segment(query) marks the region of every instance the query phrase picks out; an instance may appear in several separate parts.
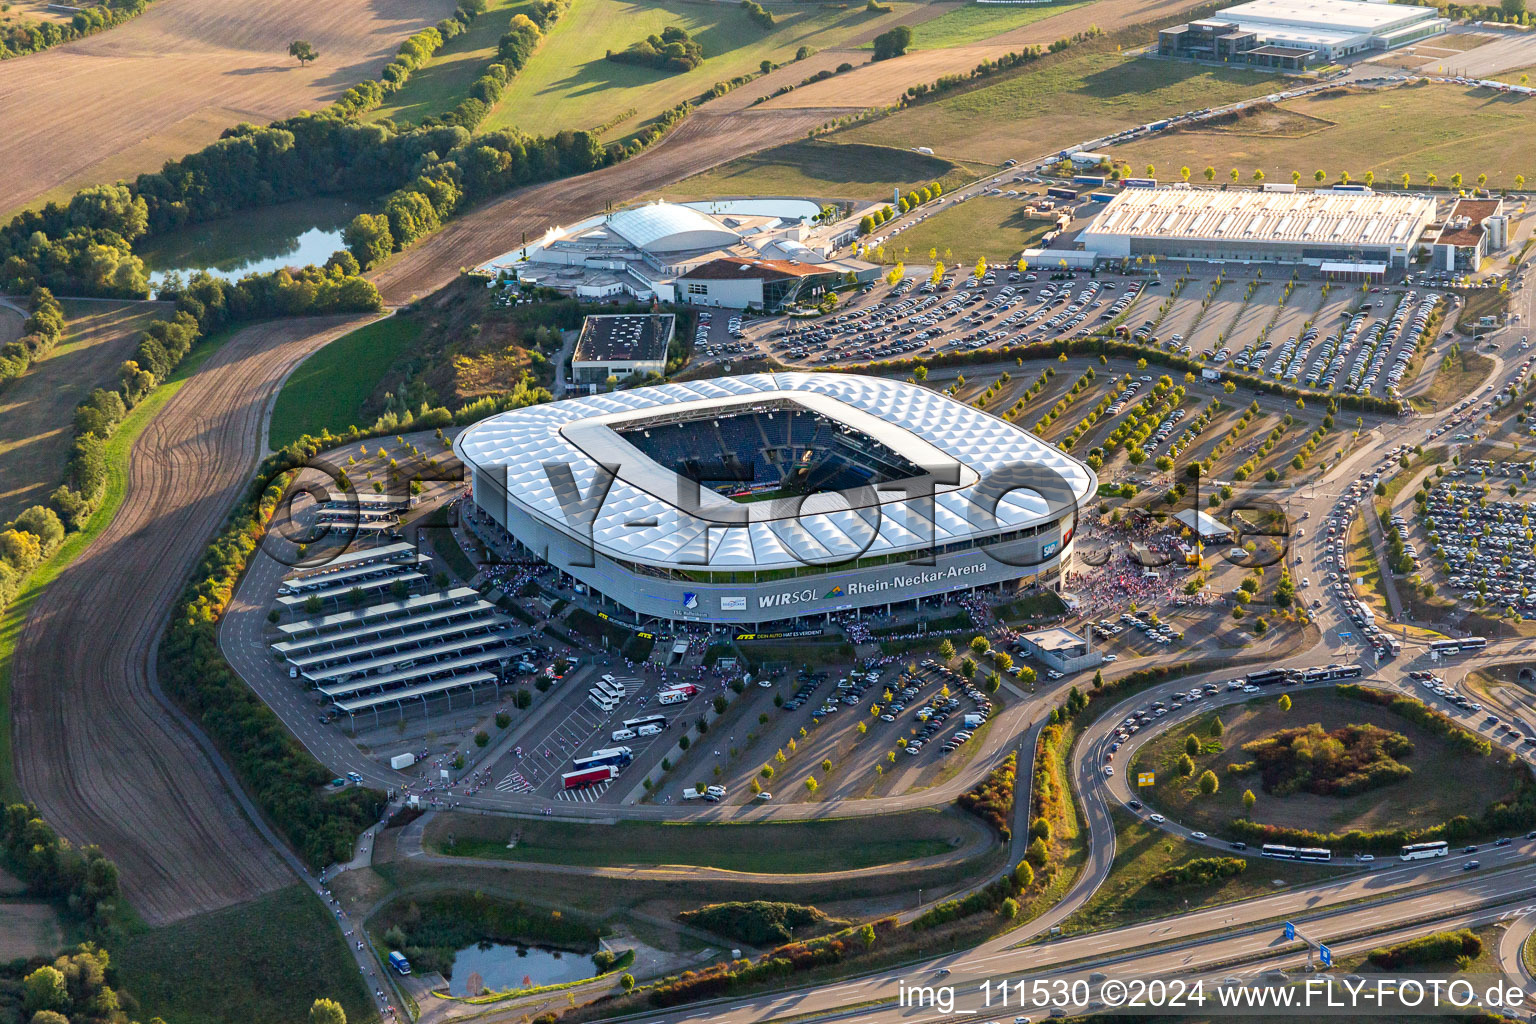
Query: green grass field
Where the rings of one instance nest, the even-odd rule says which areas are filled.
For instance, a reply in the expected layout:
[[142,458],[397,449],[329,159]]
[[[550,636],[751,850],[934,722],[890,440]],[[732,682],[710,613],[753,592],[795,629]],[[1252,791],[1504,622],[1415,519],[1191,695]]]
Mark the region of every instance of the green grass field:
[[1011,261],[1024,249],[1033,247],[1055,222],[1026,219],[1023,215],[1023,204],[1018,198],[980,197],[940,211],[914,227],[902,232],[886,249],[887,259],[898,258],[914,263],[928,264],[930,250],[935,249],[948,267],[971,268],[980,257],[990,261]]
[[1485,380],[1493,367],[1492,359],[1471,351],[1471,341],[1464,342],[1456,356],[1444,355],[1429,357],[1438,361],[1425,367],[1426,372],[1433,364],[1435,374],[1424,391],[1410,398],[1410,404],[1416,412],[1427,413],[1449,408],[1468,396]]
[[1086,6],[1086,2],[1030,6],[986,6],[974,3],[967,4],[914,28],[913,50],[939,49],[969,44]]
[[909,189],[914,185],[937,181],[948,190],[975,179],[981,170],[905,149],[858,145],[837,145],[804,139],[731,161],[670,186],[655,196],[679,201],[724,196],[806,196],[821,199],[860,199],[889,198],[893,188]]
[[1160,872],[1201,857],[1216,856],[1209,848],[1173,837],[1126,812],[1115,809],[1113,813],[1116,829],[1115,856],[1109,877],[1087,902],[1062,924],[1064,934],[1110,928],[1258,897],[1276,891],[1276,880],[1291,886],[1304,886],[1338,876],[1340,869],[1319,865],[1250,859],[1248,870],[1237,876],[1207,885],[1172,887],[1151,884],[1151,879]]
[[0,797],[8,802],[23,799],[15,784],[9,723],[11,661],[20,632],[33,603],[44,588],[75,560],[112,521],[126,494],[128,459],[133,444],[159,411],[209,357],[233,334],[233,329],[210,337],[195,349],[165,383],[137,405],[122,422],[106,447],[107,482],[102,502],[81,531],[68,537],[58,550],[35,571],[18,597],[0,616],[0,727]]
[[900,147],[927,146],[946,159],[996,164],[1020,153],[1053,149],[1097,134],[1203,106],[1214,106],[1271,91],[1283,80],[1249,71],[1200,68],[1192,65],[1138,60],[1111,51],[1076,48],[1044,59],[995,83],[920,105],[837,132],[831,140]]
[[496,57],[499,38],[507,31],[510,20],[525,4],[526,0],[491,0],[487,10],[472,22],[468,31],[447,43],[427,64],[415,71],[404,87],[388,98],[382,106],[364,117],[369,121],[388,119],[416,123],[427,117],[446,113],[465,97],[467,88],[479,75],[484,66]]
[[[610,825],[553,821],[506,820],[461,816],[439,817],[428,826],[425,843],[440,853],[483,858],[594,866],[681,864],[748,872],[811,873],[864,868],[943,853],[953,848],[951,840],[968,838],[970,831],[945,812],[918,811],[880,817],[751,824],[661,824],[634,821]],[[445,844],[450,832],[456,841],[452,849]],[[511,835],[517,835],[516,847],[507,849]]]
[[[1190,732],[1206,740],[1213,712],[1167,730],[1142,748],[1125,771],[1155,771],[1157,784],[1140,792],[1149,806],[1188,826],[1219,835],[1232,819],[1243,816],[1241,794],[1251,788],[1258,799],[1251,816],[1256,822],[1328,832],[1431,826],[1460,814],[1476,815],[1493,802],[1509,797],[1517,786],[1519,769],[1506,768],[1496,757],[1461,753],[1436,736],[1384,708],[1342,698],[1329,691],[1290,692],[1294,705],[1290,712],[1281,711],[1273,694],[1219,710],[1225,729],[1220,739],[1224,752],[1197,756],[1195,776],[1180,779],[1175,766]],[[1263,791],[1257,772],[1230,776],[1224,766],[1252,759],[1240,746],[1285,728],[1302,727],[1315,722],[1330,730],[1349,723],[1373,724],[1408,737],[1414,751],[1401,759],[1413,774],[1403,780],[1349,796],[1325,796],[1302,792],[1280,797]],[[1221,790],[1209,797],[1200,794],[1194,780],[1207,768],[1216,772]]]
[[289,1024],[307,1019],[309,1007],[315,998],[326,997],[340,1001],[351,1024],[367,1024],[378,1019],[345,945],[325,907],[297,883],[252,902],[153,929],[138,930],[107,943],[113,964],[124,987],[139,1001],[142,1018],[160,1017],[181,1024],[220,1024],[237,1020],[247,1024]]
[[362,405],[378,385],[387,368],[422,334],[421,322],[395,316],[372,322],[326,345],[303,362],[288,379],[276,399],[270,429],[270,445],[275,451],[307,433],[318,436],[323,428],[340,432],[357,423]]
[[[637,113],[612,129],[612,137],[624,137],[645,121],[680,102],[694,98],[717,83],[757,69],[764,58],[778,63],[790,60],[802,45],[818,51],[877,30],[913,8],[910,2],[896,2],[890,14],[868,14],[861,5],[842,7],[809,5],[799,8],[776,5],[772,10],[777,23],[766,32],[754,25],[735,3],[702,4],[678,0],[575,0],[483,125],[483,130],[512,127],[537,135],[568,129],[593,128],[632,108]],[[706,58],[701,66],[681,75],[605,60],[606,50],[620,50],[670,25],[680,25],[702,44]]]
[[1460,172],[1469,187],[1484,172],[1493,186],[1512,187],[1515,174],[1536,179],[1536,134],[1528,129],[1536,110],[1536,99],[1522,99],[1486,90],[1449,85],[1425,84],[1386,91],[1347,93],[1332,91],[1287,102],[1282,109],[1333,124],[1309,134],[1267,133],[1243,134],[1238,131],[1164,133],[1113,150],[1138,169],[1150,161],[1166,176],[1173,176],[1180,166],[1190,166],[1198,176],[1205,166],[1215,166],[1222,181],[1235,166],[1247,182],[1255,169],[1263,169],[1270,180],[1288,180],[1295,170],[1309,183],[1319,168],[1333,180],[1344,170],[1357,180],[1372,171],[1379,183],[1396,182],[1405,171],[1413,184],[1426,184],[1428,172],[1436,173],[1441,187],[1449,187],[1452,174]]

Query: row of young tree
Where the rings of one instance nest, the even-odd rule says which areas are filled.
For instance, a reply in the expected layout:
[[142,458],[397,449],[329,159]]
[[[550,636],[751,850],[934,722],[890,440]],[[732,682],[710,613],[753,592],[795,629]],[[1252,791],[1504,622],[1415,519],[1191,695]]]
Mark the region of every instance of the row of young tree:
[[52,351],[65,333],[65,317],[61,306],[48,289],[38,288],[33,291],[29,301],[30,314],[23,327],[23,335],[16,341],[0,347],[0,386],[24,374],[34,360]]
[[142,13],[147,6],[148,0],[109,0],[103,3],[77,8],[68,22],[15,19],[0,27],[0,61],[40,51],[50,47],[75,40],[115,26]]

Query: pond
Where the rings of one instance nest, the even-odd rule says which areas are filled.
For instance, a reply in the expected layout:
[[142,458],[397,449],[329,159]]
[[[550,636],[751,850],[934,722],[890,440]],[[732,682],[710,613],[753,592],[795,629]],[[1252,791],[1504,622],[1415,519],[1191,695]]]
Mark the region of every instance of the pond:
[[323,264],[335,250],[343,248],[342,230],[356,214],[369,211],[371,205],[361,199],[327,198],[283,204],[186,228],[148,240],[137,248],[150,274],[151,286],[157,286],[172,272],[185,278],[200,270],[228,280],[287,267]]
[[591,978],[597,973],[589,955],[576,952],[498,943],[481,943],[457,951],[453,964],[450,994],[457,996],[469,994],[472,976],[478,976],[482,990],[499,991],[557,984]]

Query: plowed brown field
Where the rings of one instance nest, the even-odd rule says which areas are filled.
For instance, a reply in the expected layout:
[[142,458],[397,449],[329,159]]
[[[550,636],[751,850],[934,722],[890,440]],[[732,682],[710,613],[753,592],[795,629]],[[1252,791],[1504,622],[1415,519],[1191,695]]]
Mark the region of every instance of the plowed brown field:
[[193,734],[159,696],[150,667],[169,609],[210,537],[249,481],[270,397],[288,371],[311,352],[365,321],[364,317],[283,320],[246,328],[225,343],[160,411],[133,448],[125,501],[105,532],[36,599],[19,639],[12,666],[13,742],[18,784],[56,829],[76,842],[97,844],[121,867],[125,894],[148,922],[158,924],[244,901],[292,881],[288,869],[243,814]]
[[[452,0],[261,0],[156,0],[143,15],[121,26],[52,50],[0,63],[0,137],[5,173],[0,175],[0,215],[45,198],[62,198],[84,185],[130,177],[201,147],[241,119],[259,123],[325,105],[354,83],[375,76],[407,35],[451,13]],[[306,38],[320,53],[320,60],[302,68],[285,52],[289,41]]]

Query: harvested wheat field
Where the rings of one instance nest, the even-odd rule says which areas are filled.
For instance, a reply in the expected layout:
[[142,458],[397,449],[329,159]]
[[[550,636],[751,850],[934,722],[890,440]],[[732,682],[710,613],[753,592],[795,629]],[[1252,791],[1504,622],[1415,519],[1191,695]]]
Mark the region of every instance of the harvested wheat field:
[[[260,122],[325,105],[356,82],[375,76],[407,35],[448,15],[452,0],[341,0],[320,4],[296,0],[271,0],[257,4],[218,0],[156,0],[143,15],[122,25],[71,44],[0,63],[0,137],[5,140],[6,174],[0,176],[0,215],[46,199],[63,198],[79,187],[148,171],[216,139],[223,129],[244,119]],[[289,41],[306,38],[320,52],[320,60],[302,68],[286,53]]]
[[[946,75],[967,72],[985,60],[1080,33],[1095,25],[1109,34],[1132,25],[1172,19],[1199,5],[1191,0],[1098,0],[967,46],[910,52],[902,56],[864,66],[830,79],[800,88],[763,104],[767,108],[852,106],[869,107],[893,103],[912,85],[930,83]],[[922,28],[919,24],[913,31],[920,45]]]
[[139,332],[154,318],[170,312],[170,303],[66,300],[64,304],[68,322],[68,336],[50,353],[33,364],[26,373],[0,391],[0,523],[10,519],[30,505],[44,502],[48,493],[61,481],[73,439],[73,410],[95,387],[115,384],[119,365],[133,354]]
[[287,372],[311,352],[366,321],[366,316],[287,319],[242,329],[222,345],[149,424],[131,452],[125,501],[104,533],[38,596],[21,631],[12,665],[13,743],[18,785],[60,833],[79,843],[96,843],[120,866],[125,894],[144,920],[157,925],[242,902],[291,882],[293,877],[267,837],[250,820],[204,746],[207,741],[160,694],[151,669],[166,616],[202,549],[250,480],[270,399]]

